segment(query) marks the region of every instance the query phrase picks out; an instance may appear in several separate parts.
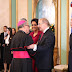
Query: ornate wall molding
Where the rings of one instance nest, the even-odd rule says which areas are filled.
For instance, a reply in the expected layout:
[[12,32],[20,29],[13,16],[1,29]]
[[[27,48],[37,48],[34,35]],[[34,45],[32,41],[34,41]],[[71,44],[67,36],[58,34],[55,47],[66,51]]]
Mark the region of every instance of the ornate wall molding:
[[66,30],[67,34],[67,39],[66,37],[67,43],[66,41],[67,47],[66,45],[67,49],[67,54],[66,52],[67,58],[67,63],[68,65],[68,61],[69,49],[69,0],[67,0],[67,27],[66,25],[67,29],[67,32]]
[[52,0],[55,6],[56,5],[57,7],[57,0]]
[[12,6],[11,1],[11,0],[9,0],[9,19],[10,27],[12,27],[12,11],[11,4]]

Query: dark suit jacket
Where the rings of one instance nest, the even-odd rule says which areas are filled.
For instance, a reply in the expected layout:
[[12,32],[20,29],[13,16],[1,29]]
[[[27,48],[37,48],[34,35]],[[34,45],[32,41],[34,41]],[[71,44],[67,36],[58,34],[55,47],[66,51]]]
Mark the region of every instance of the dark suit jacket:
[[[0,36],[0,60],[1,58],[1,34]],[[1,65],[1,60],[0,63]]]
[[70,39],[70,50],[72,50],[72,34],[71,32]]
[[49,29],[44,33],[44,34],[41,40],[38,42],[37,49],[35,56],[34,56],[36,60],[36,64],[38,69],[52,69],[53,67],[53,54],[55,42],[55,37],[53,32]]
[[4,33],[5,32],[1,33],[0,38],[1,47],[0,48],[0,53],[1,57],[0,58],[1,58],[1,62],[3,62],[3,59],[4,47],[2,46],[5,42],[4,37]]
[[69,57],[69,71],[72,72],[72,34],[71,32],[70,39],[70,46]]
[[0,38],[1,45],[1,47],[3,43],[4,44],[5,43],[4,36],[4,32],[0,34],[2,35],[0,36],[1,40]]

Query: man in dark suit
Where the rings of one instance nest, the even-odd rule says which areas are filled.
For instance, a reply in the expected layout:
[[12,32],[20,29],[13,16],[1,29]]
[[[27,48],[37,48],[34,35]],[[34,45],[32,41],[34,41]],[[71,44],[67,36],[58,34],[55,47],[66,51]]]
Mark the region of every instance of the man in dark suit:
[[34,56],[36,61],[36,65],[39,71],[40,72],[51,72],[51,70],[53,67],[53,54],[55,42],[55,37],[53,33],[50,29],[49,27],[50,25],[47,19],[43,18],[39,20],[39,22],[38,26],[41,32],[42,30],[43,33],[40,37],[37,45],[35,44],[33,44],[27,47],[27,49],[34,49],[32,50],[36,52],[36,54]]
[[72,72],[72,18],[71,20],[71,29],[70,40],[70,46],[69,57],[69,61],[68,68],[68,72]]
[[0,35],[0,60],[1,58],[1,33]]
[[69,71],[67,72],[72,72],[72,34],[71,32],[70,39],[70,46],[69,57],[69,63],[68,67]]
[[0,61],[1,59],[0,63],[1,61],[0,70],[3,69],[3,56],[5,44],[4,45],[5,41],[4,43],[4,38],[7,34],[7,26],[4,26],[3,28],[4,32],[2,33],[1,33],[0,37],[1,49],[1,57]]

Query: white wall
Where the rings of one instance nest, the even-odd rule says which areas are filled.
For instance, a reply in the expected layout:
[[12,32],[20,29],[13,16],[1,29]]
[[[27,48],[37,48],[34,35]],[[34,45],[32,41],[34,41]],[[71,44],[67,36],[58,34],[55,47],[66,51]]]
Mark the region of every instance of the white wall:
[[5,26],[5,25],[9,27],[10,26],[9,21],[9,0],[0,0],[0,34],[3,30],[3,26]]

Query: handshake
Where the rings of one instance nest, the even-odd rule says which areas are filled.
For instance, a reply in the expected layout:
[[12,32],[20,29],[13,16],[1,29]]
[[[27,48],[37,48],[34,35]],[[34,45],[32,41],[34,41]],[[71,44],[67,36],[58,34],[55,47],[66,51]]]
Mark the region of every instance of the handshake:
[[34,49],[35,44],[32,44],[28,46],[23,47],[29,49]]

